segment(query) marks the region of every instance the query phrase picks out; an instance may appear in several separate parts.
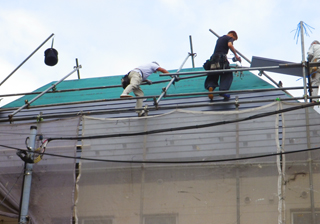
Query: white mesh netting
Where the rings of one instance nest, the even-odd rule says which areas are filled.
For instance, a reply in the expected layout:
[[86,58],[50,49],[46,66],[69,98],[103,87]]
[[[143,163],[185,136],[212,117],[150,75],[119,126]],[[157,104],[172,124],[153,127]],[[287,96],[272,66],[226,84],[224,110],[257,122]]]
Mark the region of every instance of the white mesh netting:
[[[319,156],[318,151],[304,152],[278,156],[272,156],[239,160],[233,159],[252,157],[281,152],[319,147],[319,115],[311,109],[301,109],[274,115],[267,114],[279,110],[302,105],[277,102],[260,108],[230,112],[196,112],[177,110],[163,115],[141,118],[103,119],[88,117],[83,118],[83,139],[82,157],[94,160],[81,160],[81,175],[79,179],[79,194],[77,206],[77,216],[79,223],[143,223],[147,224],[196,223],[240,223],[287,223],[292,209],[306,209],[319,206],[319,195],[310,190],[310,180],[317,178],[319,170],[318,166]],[[314,180],[314,188],[320,187]],[[131,136],[121,136],[130,132]],[[310,121],[306,119],[307,110]]]
[[[29,215],[31,219],[31,223],[39,224],[48,223],[71,223],[73,212],[75,180],[75,159],[64,158],[44,155],[41,161],[35,164],[33,168],[31,191],[29,209]],[[0,215],[17,218],[19,214],[19,208],[24,168],[24,163],[16,154],[17,150],[5,146],[13,147],[19,149],[27,150],[25,142],[30,133],[30,126],[37,126],[37,134],[42,135],[44,139],[51,137],[72,136],[76,137],[78,133],[79,118],[74,118],[55,121],[25,124],[15,124],[1,125],[0,128],[0,161]],[[47,145],[46,152],[59,155],[75,157],[76,153],[76,141],[52,141]],[[36,140],[36,147],[39,147],[40,141]]]

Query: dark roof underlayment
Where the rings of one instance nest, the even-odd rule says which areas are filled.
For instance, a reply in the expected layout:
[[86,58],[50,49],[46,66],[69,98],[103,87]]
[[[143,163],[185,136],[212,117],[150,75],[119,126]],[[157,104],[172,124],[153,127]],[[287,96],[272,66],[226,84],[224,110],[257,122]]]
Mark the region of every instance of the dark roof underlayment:
[[[29,109],[24,109],[15,115],[15,117],[34,116],[41,112],[44,114],[52,114],[76,112],[101,111],[107,110],[110,111],[118,109],[132,109],[129,114],[115,115],[110,116],[136,116],[134,109],[136,99],[128,100],[119,99],[123,89],[120,85],[121,74],[116,76],[110,76],[93,78],[66,80],[60,83],[56,87],[56,92],[49,91],[31,104]],[[269,100],[275,100],[278,98],[286,98],[290,97],[284,91],[280,90],[261,92],[246,91],[234,93],[231,92],[231,98],[229,104],[216,94],[212,102],[208,98],[206,94],[199,94],[207,91],[204,87],[204,83],[206,76],[201,76],[190,78],[191,76],[180,76],[181,80],[177,82],[168,89],[167,95],[178,94],[185,94],[180,96],[170,97],[164,97],[159,103],[159,107],[173,107],[176,105],[182,105],[186,108],[194,110],[211,111],[220,110],[233,110],[237,107],[230,102],[234,102],[237,97],[239,101],[256,101],[251,104],[244,104],[240,105],[239,109],[245,109],[263,105],[266,103],[257,103],[258,99]],[[276,89],[275,87],[247,70],[242,72],[234,72],[234,78],[230,90],[233,91],[268,89]],[[36,90],[37,94],[26,95],[0,108],[0,120],[8,118],[8,115],[20,107],[24,105],[26,100],[29,102],[42,92],[57,82],[54,81]],[[146,96],[153,96],[157,99],[169,82],[171,78],[170,76],[159,76],[159,74],[154,74],[148,78],[154,83],[151,85],[140,85]],[[202,67],[198,68],[181,69],[180,73],[189,72],[199,72],[204,71]],[[210,104],[208,103],[217,103],[217,105],[212,105],[190,108],[186,105],[197,104]],[[143,102],[149,106],[154,106],[154,99],[148,98]],[[164,111],[155,111],[148,114],[155,114],[164,113]],[[88,90],[77,90],[83,88],[95,88]],[[78,91],[74,91],[58,92],[71,89]],[[178,70],[170,70],[169,73],[174,73]]]

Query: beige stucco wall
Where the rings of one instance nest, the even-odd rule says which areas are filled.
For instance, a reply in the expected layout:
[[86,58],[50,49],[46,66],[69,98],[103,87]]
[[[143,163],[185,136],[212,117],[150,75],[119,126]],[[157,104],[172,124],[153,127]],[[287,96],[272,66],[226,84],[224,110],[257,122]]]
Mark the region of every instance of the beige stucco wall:
[[[250,224],[263,224],[278,223],[278,174],[275,166],[269,167],[252,166],[251,168],[240,169],[232,168],[200,168],[172,169],[165,169],[161,171],[155,171],[141,170],[130,176],[130,171],[124,171],[125,174],[117,173],[122,177],[108,185],[108,179],[116,175],[115,173],[105,175],[98,172],[88,174],[88,181],[92,182],[92,175],[105,179],[106,186],[100,178],[100,184],[94,184],[87,182],[81,184],[79,199],[78,212],[79,217],[111,217],[116,224],[135,223],[142,223],[143,215],[171,214],[177,216],[177,223],[189,224],[200,223],[217,223],[222,224],[237,223],[238,217],[241,223]],[[300,169],[288,172],[285,180],[284,195],[285,210],[282,218],[286,220],[286,224],[291,224],[290,213],[293,209],[310,209],[310,198],[309,175],[292,175],[291,172],[296,173]],[[315,207],[320,208],[319,181],[319,173],[313,173],[314,185]],[[239,194],[239,207],[237,207],[237,190]],[[236,213],[239,208],[239,216]]]

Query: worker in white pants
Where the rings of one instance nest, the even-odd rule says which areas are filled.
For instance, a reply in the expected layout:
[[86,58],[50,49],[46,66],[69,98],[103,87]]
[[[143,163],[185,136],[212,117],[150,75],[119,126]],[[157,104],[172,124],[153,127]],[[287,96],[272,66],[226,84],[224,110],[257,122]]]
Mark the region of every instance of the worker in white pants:
[[[132,97],[132,96],[128,94],[132,92],[138,97],[142,97],[145,95],[140,87],[140,86],[142,82],[147,82],[150,86],[153,82],[147,79],[152,73],[157,73],[155,72],[159,71],[163,73],[170,73],[165,69],[160,67],[158,63],[157,62],[153,62],[145,65],[138,66],[138,67],[130,71],[128,77],[130,80],[130,84],[125,88],[123,92],[120,96],[120,98],[123,98]],[[143,99],[137,99],[135,108],[139,110],[135,111],[138,113],[138,116],[144,116],[144,110],[142,110]]]

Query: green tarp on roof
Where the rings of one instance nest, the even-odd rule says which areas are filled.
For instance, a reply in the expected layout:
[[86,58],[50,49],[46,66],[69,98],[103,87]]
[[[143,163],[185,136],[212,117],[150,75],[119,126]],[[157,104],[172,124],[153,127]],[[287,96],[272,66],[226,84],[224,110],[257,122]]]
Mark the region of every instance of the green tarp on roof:
[[[114,88],[107,88],[88,90],[65,92],[46,93],[30,105],[35,106],[62,103],[78,102],[85,101],[109,99],[119,98],[123,90],[121,86]],[[122,76],[112,76],[92,78],[69,80],[64,81],[55,87],[58,90],[62,90],[95,87],[100,87],[120,85],[120,80]],[[245,72],[239,73],[234,73],[234,79],[230,90],[258,89],[273,88],[273,86],[250,72]],[[204,84],[205,76],[194,78],[181,80],[170,87],[167,94],[194,93],[201,92],[205,92]],[[160,95],[162,92],[162,88],[166,87],[169,82],[170,81],[151,85],[140,85],[146,96]],[[33,95],[26,95],[2,107],[4,108],[19,107],[25,104],[25,100],[30,101],[39,94],[35,94]],[[153,82],[163,80],[169,80],[170,76],[159,76],[158,74],[154,74],[149,77]],[[45,90],[57,82],[54,81],[34,91],[35,92],[40,92]],[[203,71],[203,68],[191,68],[189,69],[183,69],[179,72]],[[173,73],[178,70],[171,70],[168,72]]]

